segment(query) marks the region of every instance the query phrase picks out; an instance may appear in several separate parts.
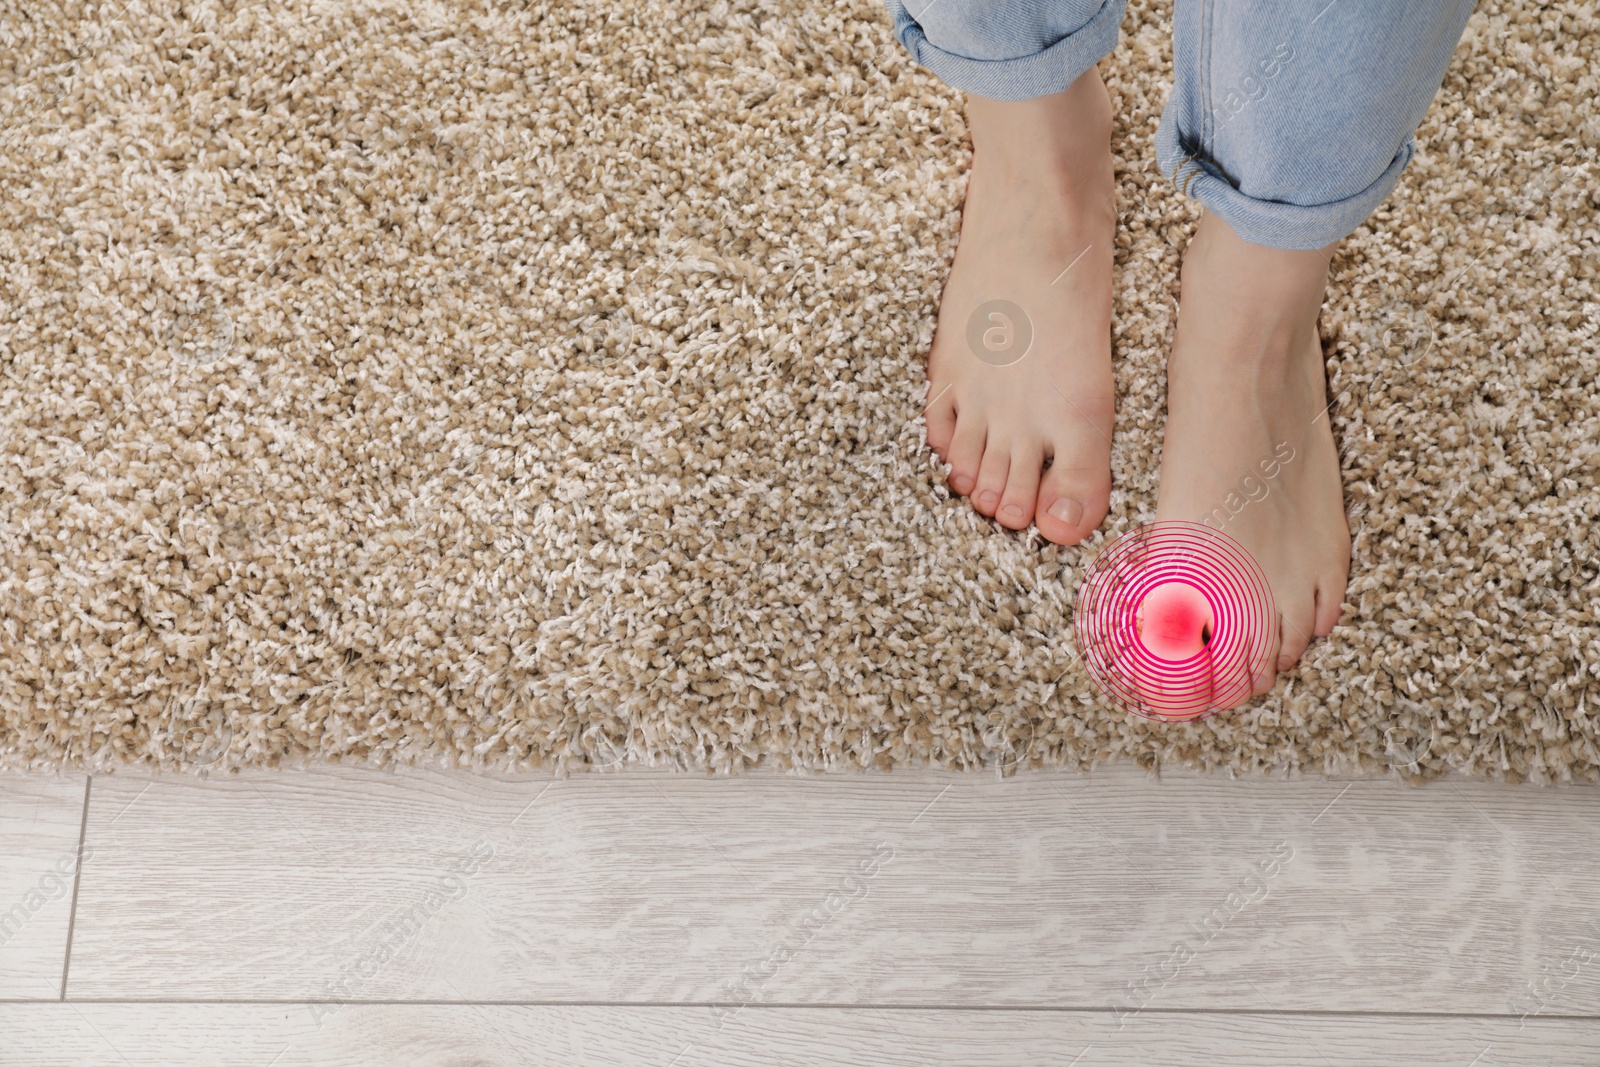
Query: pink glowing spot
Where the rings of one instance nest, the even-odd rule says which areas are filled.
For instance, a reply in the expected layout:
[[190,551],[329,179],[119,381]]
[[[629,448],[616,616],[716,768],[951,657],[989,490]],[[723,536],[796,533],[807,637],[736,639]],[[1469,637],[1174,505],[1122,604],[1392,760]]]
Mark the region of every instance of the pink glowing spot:
[[1143,718],[1169,722],[1195,720],[1248,699],[1256,672],[1270,653],[1277,614],[1265,573],[1244,547],[1227,535],[1201,523],[1166,521],[1133,528],[1104,548],[1085,571],[1074,610],[1074,636],[1087,673],[1101,693],[1116,706]]
[[1200,653],[1206,645],[1212,623],[1212,612],[1203,594],[1194,586],[1184,582],[1170,581],[1155,586],[1146,594],[1140,607],[1140,641],[1151,653],[1164,660],[1186,660]]

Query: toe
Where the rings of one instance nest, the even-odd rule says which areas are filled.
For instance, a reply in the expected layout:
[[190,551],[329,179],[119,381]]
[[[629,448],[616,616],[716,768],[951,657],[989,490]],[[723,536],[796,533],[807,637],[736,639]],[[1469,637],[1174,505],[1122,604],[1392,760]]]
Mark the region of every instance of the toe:
[[1281,646],[1281,617],[1276,611],[1250,628],[1249,646],[1228,650],[1225,666],[1217,672],[1214,681],[1214,709],[1222,710],[1240,707],[1256,696],[1269,692],[1276,684],[1276,665]]
[[1044,471],[1037,500],[1035,520],[1042,535],[1052,542],[1074,546],[1095,530],[1105,518],[1109,505],[1109,466],[1103,461],[1093,466],[1071,466],[1071,455],[1058,450],[1049,468]]
[[1343,601],[1343,586],[1340,587],[1338,593],[1329,594],[1324,587],[1319,585],[1316,596],[1313,634],[1318,637],[1328,637],[1337,625],[1342,613]]
[[1345,560],[1334,575],[1317,583],[1314,603],[1313,634],[1319,637],[1329,636],[1337,625],[1342,614],[1343,602],[1348,580],[1348,552]]
[[930,399],[925,411],[925,421],[928,445],[943,460],[948,461],[949,450],[955,434],[957,420],[953,390],[950,385],[929,381]]
[[1041,446],[1031,445],[1016,448],[1011,454],[1008,474],[995,517],[1001,525],[1014,530],[1025,529],[1033,519],[1043,464],[1043,450]]
[[1277,679],[1277,664],[1282,646],[1284,628],[1280,611],[1272,628],[1272,638],[1269,646],[1263,650],[1263,654],[1251,662],[1251,672],[1252,688],[1250,697],[1263,695],[1269,692],[1275,687]]
[[1305,595],[1283,605],[1281,609],[1282,626],[1280,647],[1276,662],[1276,671],[1287,672],[1302,656],[1312,639],[1312,627],[1315,608],[1312,589],[1307,589]]
[[[1253,649],[1227,649],[1220,661],[1213,659],[1211,709],[1219,711],[1240,707],[1259,693],[1270,690],[1275,681],[1275,674],[1269,670],[1275,661],[1277,650],[1277,621],[1275,616],[1272,621],[1272,636],[1270,643],[1263,638],[1257,642],[1260,647]],[[1208,648],[1207,655],[1213,655],[1215,650]]]
[[984,452],[986,426],[982,420],[974,416],[958,418],[947,454],[942,458],[953,467],[947,479],[951,489],[959,495],[970,495],[977,483]]
[[975,509],[985,516],[993,517],[997,513],[1008,476],[1011,456],[1010,449],[1004,443],[990,439],[985,445],[976,485],[971,494],[972,503]]

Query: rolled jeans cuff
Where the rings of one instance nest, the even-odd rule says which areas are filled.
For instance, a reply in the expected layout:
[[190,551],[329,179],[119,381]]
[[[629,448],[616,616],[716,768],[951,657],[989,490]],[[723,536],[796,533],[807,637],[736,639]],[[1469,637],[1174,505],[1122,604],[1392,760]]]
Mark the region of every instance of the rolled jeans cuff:
[[1355,232],[1393,190],[1414,154],[1414,138],[1408,137],[1385,170],[1370,185],[1350,197],[1321,204],[1304,205],[1253,198],[1238,190],[1210,161],[1183,151],[1175,124],[1164,120],[1156,131],[1155,146],[1158,166],[1189,196],[1217,215],[1235,234],[1249,243],[1286,250],[1314,250],[1328,246]]
[[986,98],[999,101],[1016,101],[1062,92],[1116,47],[1126,0],[1107,0],[1083,26],[1040,51],[1013,59],[979,60],[946,51],[933,45],[901,0],[885,0],[894,22],[894,32],[916,62],[956,89]]

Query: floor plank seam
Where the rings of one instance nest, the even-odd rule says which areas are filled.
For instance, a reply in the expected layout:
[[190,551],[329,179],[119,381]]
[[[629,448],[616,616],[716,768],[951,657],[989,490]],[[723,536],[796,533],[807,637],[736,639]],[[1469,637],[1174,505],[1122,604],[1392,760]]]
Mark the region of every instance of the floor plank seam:
[[[654,1010],[714,1009],[727,1006],[723,1001],[641,1001],[585,1000],[580,1001],[396,999],[360,1000],[337,1000],[325,998],[222,998],[212,999],[112,997],[75,997],[65,1001],[36,998],[0,998],[0,1006],[65,1004],[80,1006],[98,1005],[205,1006],[298,1006],[331,1004],[350,1007],[576,1008],[604,1008]],[[746,1005],[747,1010],[789,1011],[968,1012],[1031,1014],[1115,1014],[1119,1009],[1109,1006],[1015,1005],[926,1003],[898,1004],[832,1002],[775,1002]],[[1408,1012],[1365,1010],[1295,1010],[1252,1008],[1166,1008],[1146,1008],[1142,1014],[1185,1016],[1276,1017],[1505,1021],[1522,1019],[1517,1013],[1435,1012]],[[1535,1017],[1540,1021],[1600,1022],[1600,1014],[1542,1013]]]

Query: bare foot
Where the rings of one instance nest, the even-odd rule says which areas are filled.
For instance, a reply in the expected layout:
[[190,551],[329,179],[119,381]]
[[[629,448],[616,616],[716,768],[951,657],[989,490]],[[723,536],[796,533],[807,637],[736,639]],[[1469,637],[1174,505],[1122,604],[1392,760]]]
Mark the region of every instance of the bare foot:
[[[1168,367],[1168,417],[1162,454],[1157,519],[1202,522],[1221,530],[1250,551],[1268,578],[1280,617],[1277,640],[1250,672],[1255,696],[1271,690],[1278,674],[1295,664],[1313,636],[1328,636],[1340,617],[1351,552],[1337,453],[1327,412],[1326,379],[1317,325],[1332,248],[1308,252],[1278,250],[1245,243],[1216,217],[1207,213],[1184,257],[1178,328]],[[1230,702],[1240,704],[1250,695],[1236,692]]]
[[1110,355],[1111,266],[1115,210],[1109,98],[1094,68],[1062,93],[1015,103],[968,98],[968,116],[975,148],[958,249],[943,295],[928,368],[927,434],[931,448],[953,468],[948,479],[953,491],[970,497],[976,510],[1015,530],[1036,521],[1041,534],[1055,543],[1075,544],[1101,524],[1109,505],[1113,388]]

